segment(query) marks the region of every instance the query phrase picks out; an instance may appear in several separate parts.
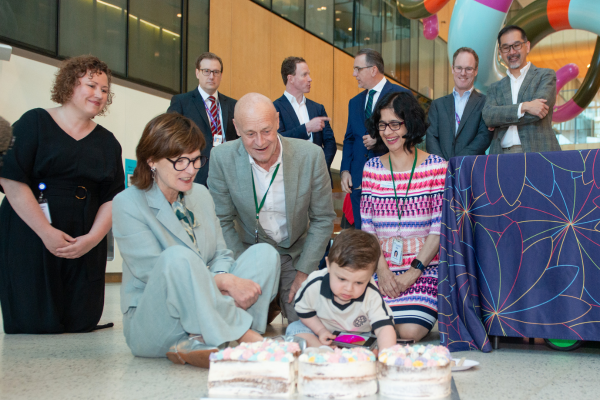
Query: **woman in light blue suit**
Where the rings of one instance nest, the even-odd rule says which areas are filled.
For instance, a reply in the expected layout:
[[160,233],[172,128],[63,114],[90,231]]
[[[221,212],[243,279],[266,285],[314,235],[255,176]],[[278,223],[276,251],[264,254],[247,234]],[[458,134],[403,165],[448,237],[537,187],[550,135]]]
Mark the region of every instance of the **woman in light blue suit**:
[[133,185],[114,198],[113,205],[113,230],[123,261],[123,281],[121,289],[121,308],[124,315],[124,335],[133,355],[147,357],[168,357],[172,362],[208,367],[208,355],[222,345],[230,341],[259,341],[266,328],[269,302],[276,296],[280,273],[279,254],[268,243],[252,246],[235,261],[226,246],[211,196],[204,186],[192,183],[196,174],[207,160],[200,152],[205,146],[204,136],[192,121],[178,114],[163,114],[151,120],[145,128],[136,150],[137,165],[131,180]]

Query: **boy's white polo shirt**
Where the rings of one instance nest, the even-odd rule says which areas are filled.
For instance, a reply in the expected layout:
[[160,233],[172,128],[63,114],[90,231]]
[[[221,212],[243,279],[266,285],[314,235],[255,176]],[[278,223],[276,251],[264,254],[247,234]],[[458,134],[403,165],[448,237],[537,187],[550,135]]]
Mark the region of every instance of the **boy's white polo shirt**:
[[327,269],[323,269],[310,274],[297,293],[295,301],[295,308],[297,315],[301,318],[310,318],[316,315],[330,332],[337,331],[371,332],[385,325],[394,325],[392,311],[383,299],[373,279],[369,282],[364,292],[359,298],[350,300],[347,304],[340,304],[335,301],[330,285],[330,276]]

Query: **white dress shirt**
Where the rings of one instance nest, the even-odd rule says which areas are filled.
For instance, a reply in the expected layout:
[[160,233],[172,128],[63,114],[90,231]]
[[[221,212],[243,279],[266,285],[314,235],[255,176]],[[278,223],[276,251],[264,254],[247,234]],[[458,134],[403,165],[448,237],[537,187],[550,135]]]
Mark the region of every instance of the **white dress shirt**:
[[455,135],[458,133],[459,121],[462,120],[463,113],[473,90],[473,86],[472,88],[464,92],[462,96],[458,93],[455,86],[453,90],[455,109]]
[[275,164],[267,171],[258,165],[249,154],[249,159],[252,169],[256,191],[258,205],[260,205],[270,183],[274,172],[278,165],[281,165],[273,182],[269,190],[264,204],[259,214],[259,221],[266,234],[278,244],[288,238],[285,198],[282,157],[282,146],[281,141],[278,137],[279,143],[279,155]]
[[[291,104],[296,114],[301,125],[309,122],[310,120],[307,109],[306,104],[306,98],[302,95],[302,102],[298,104],[296,97],[284,90],[284,94]],[[312,132],[308,132],[308,141],[313,142]]]
[[[520,76],[516,79],[510,72],[510,70],[507,70],[507,76],[509,77],[511,86],[511,91],[513,104],[517,104],[518,94],[527,73],[530,68],[531,64],[529,61],[520,71]],[[520,139],[518,133],[518,129],[516,125],[511,125],[508,129],[503,138],[501,144],[502,148],[508,148],[517,145],[521,145]],[[521,112],[522,107],[522,102],[518,108],[518,117],[521,118],[525,115]]]
[[[198,90],[202,97],[205,103],[208,110],[206,110],[209,123],[212,129],[212,121],[210,115],[209,117],[211,106],[212,108],[212,102],[208,98],[210,95],[205,92],[199,85]],[[218,109],[218,117],[221,123],[221,128],[222,140],[223,144],[226,140],[224,132],[224,128],[222,114],[222,110],[219,104],[218,95],[218,91],[214,91],[216,92],[212,95],[217,103]]]
[[367,94],[365,104],[365,109],[368,102],[369,94],[370,90],[375,90],[376,92],[373,97],[372,109],[371,112],[373,110],[378,100],[387,80],[385,76],[376,86],[371,89],[367,91]]

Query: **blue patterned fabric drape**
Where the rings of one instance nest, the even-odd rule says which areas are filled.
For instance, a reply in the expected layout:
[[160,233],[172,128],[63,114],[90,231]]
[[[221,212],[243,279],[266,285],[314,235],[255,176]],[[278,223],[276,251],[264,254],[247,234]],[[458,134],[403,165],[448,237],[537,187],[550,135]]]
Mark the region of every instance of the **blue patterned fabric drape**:
[[492,351],[488,335],[499,336],[589,340],[600,340],[600,150],[556,152],[460,157],[450,159],[445,191],[441,232],[438,294],[439,326],[442,343],[452,351],[475,350]]

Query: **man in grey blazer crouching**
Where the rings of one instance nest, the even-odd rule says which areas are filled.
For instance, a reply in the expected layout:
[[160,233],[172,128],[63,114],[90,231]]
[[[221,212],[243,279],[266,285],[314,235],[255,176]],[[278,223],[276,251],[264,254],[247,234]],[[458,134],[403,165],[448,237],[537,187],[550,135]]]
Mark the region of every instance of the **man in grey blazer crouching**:
[[232,141],[213,149],[208,178],[208,186],[215,203],[216,210],[227,246],[236,258],[255,243],[269,243],[279,252],[281,259],[281,277],[279,287],[279,298],[283,313],[290,323],[299,319],[292,304],[295,294],[309,274],[317,269],[333,230],[333,223],[336,216],[333,206],[329,174],[322,149],[309,142],[286,138],[278,134],[279,116],[271,101],[266,97],[257,93],[248,93],[237,102],[234,115],[234,125],[241,140]]
[[530,49],[530,44],[523,29],[513,25],[504,28],[499,32],[498,43],[502,58],[509,67],[506,77],[490,86],[488,90],[486,103],[483,112],[483,118],[488,127],[496,128],[490,148],[490,154],[522,153],[533,152],[560,151],[561,149],[552,127],[552,119],[553,109],[556,99],[556,73],[550,69],[538,68],[526,60]]

